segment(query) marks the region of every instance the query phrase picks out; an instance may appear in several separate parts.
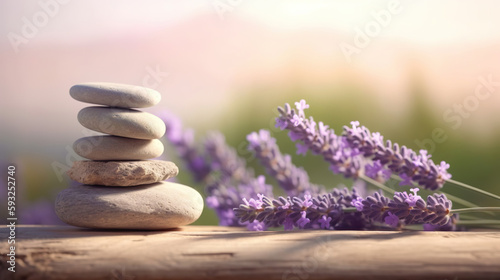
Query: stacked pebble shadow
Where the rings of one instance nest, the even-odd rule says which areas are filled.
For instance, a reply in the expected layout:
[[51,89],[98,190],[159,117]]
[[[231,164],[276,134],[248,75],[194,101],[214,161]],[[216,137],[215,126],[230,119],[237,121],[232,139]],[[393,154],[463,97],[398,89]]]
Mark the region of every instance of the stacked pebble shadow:
[[160,102],[162,96],[155,90],[137,86],[109,83],[86,83],[72,86],[69,93],[74,99],[83,102],[100,105],[83,108],[78,114],[78,121],[82,126],[105,135],[84,137],[74,141],[73,148],[75,153],[89,160],[76,161],[67,173],[71,179],[82,184],[73,186],[64,190],[57,195],[55,210],[60,219],[70,225],[89,228],[116,229],[132,229],[153,230],[174,228],[194,222],[201,214],[203,207],[203,199],[197,191],[187,186],[163,181],[178,174],[178,167],[172,162],[160,160],[151,160],[162,155],[164,148],[160,139],[166,131],[164,122],[158,116],[135,109],[154,106]]

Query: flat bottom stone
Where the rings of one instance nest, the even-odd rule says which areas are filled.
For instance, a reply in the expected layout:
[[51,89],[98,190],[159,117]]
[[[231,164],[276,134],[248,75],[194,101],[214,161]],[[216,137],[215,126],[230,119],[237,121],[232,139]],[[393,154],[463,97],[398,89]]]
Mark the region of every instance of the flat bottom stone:
[[60,192],[55,200],[55,211],[59,218],[64,222],[70,225],[87,228],[102,229],[151,230],[161,230],[174,228],[189,224],[197,220],[203,211],[203,198],[197,191],[190,187],[176,183],[166,182],[160,182],[153,184],[127,188],[79,185],[70,187]]
[[166,180],[178,174],[178,168],[173,162],[157,160],[146,160],[144,161],[75,161],[72,167],[67,173],[71,179],[80,183],[90,185],[117,186],[134,186],[154,183]]

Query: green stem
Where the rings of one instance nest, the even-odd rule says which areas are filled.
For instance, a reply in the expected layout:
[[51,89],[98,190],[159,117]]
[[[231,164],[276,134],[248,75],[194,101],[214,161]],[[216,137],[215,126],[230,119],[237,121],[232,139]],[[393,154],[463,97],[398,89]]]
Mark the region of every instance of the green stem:
[[[460,214],[460,220],[475,220],[480,219],[477,216],[472,213],[471,214],[467,214],[463,213],[464,214]],[[488,212],[492,214],[494,213],[490,212]]]
[[473,208],[454,209],[449,211],[452,213],[458,213],[475,212],[486,212],[490,211],[493,212],[500,212],[500,207],[475,207]]
[[442,192],[441,190],[441,193],[446,195],[446,197],[454,202],[458,203],[464,206],[466,206],[470,208],[475,208],[480,206],[475,204],[474,204],[465,200],[452,195],[446,192]]
[[[465,200],[452,195],[445,192],[441,192],[441,193],[446,195],[446,197],[452,201],[463,205],[464,206],[471,208],[479,208],[480,206],[473,203],[469,202]],[[484,213],[489,215],[494,216],[494,213],[485,211]]]
[[400,176],[393,174],[392,173],[390,177],[393,179],[400,181],[402,181],[402,178],[401,180]]
[[490,197],[495,199],[500,200],[500,196],[494,194],[483,190],[472,186],[461,182],[450,179],[448,179],[447,182],[457,185],[470,190],[475,191]]
[[342,209],[342,210],[344,213],[348,213],[357,212],[358,210],[354,207],[350,207],[346,208]]
[[500,225],[500,220],[459,220],[455,222],[458,225]]
[[395,192],[394,190],[375,180],[364,175],[360,175],[359,178],[371,184],[376,186],[385,191],[389,193],[394,194]]

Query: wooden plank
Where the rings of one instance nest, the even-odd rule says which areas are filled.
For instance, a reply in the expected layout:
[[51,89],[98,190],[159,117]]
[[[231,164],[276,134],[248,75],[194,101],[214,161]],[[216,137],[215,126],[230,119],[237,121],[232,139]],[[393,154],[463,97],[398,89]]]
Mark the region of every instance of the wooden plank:
[[[2,257],[0,279],[7,279],[306,279],[486,279],[500,279],[500,232],[380,232],[358,231],[303,231],[281,232],[249,232],[234,228],[220,227],[189,226],[175,231],[108,231],[88,230],[71,227],[39,226],[22,226],[17,228],[16,239],[16,273],[8,271],[7,257],[8,245],[5,238],[0,245]],[[7,236],[9,228],[1,228],[0,236]]]

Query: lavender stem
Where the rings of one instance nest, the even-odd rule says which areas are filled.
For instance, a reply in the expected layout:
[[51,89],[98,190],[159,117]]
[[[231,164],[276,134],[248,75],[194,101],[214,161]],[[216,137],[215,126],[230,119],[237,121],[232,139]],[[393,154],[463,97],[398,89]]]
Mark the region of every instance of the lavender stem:
[[360,175],[359,178],[360,179],[364,180],[364,181],[376,186],[381,189],[389,193],[394,194],[395,192],[394,190],[375,180],[364,175]]
[[456,209],[450,210],[451,213],[459,213],[476,212],[485,212],[489,211],[496,212],[500,212],[500,207],[476,207],[472,208],[468,208]]
[[447,182],[452,183],[458,186],[480,193],[495,199],[500,200],[500,196],[494,194],[483,190],[472,186],[461,182],[450,179],[448,179]]
[[500,221],[498,220],[460,220],[455,223],[458,225],[500,225]]

